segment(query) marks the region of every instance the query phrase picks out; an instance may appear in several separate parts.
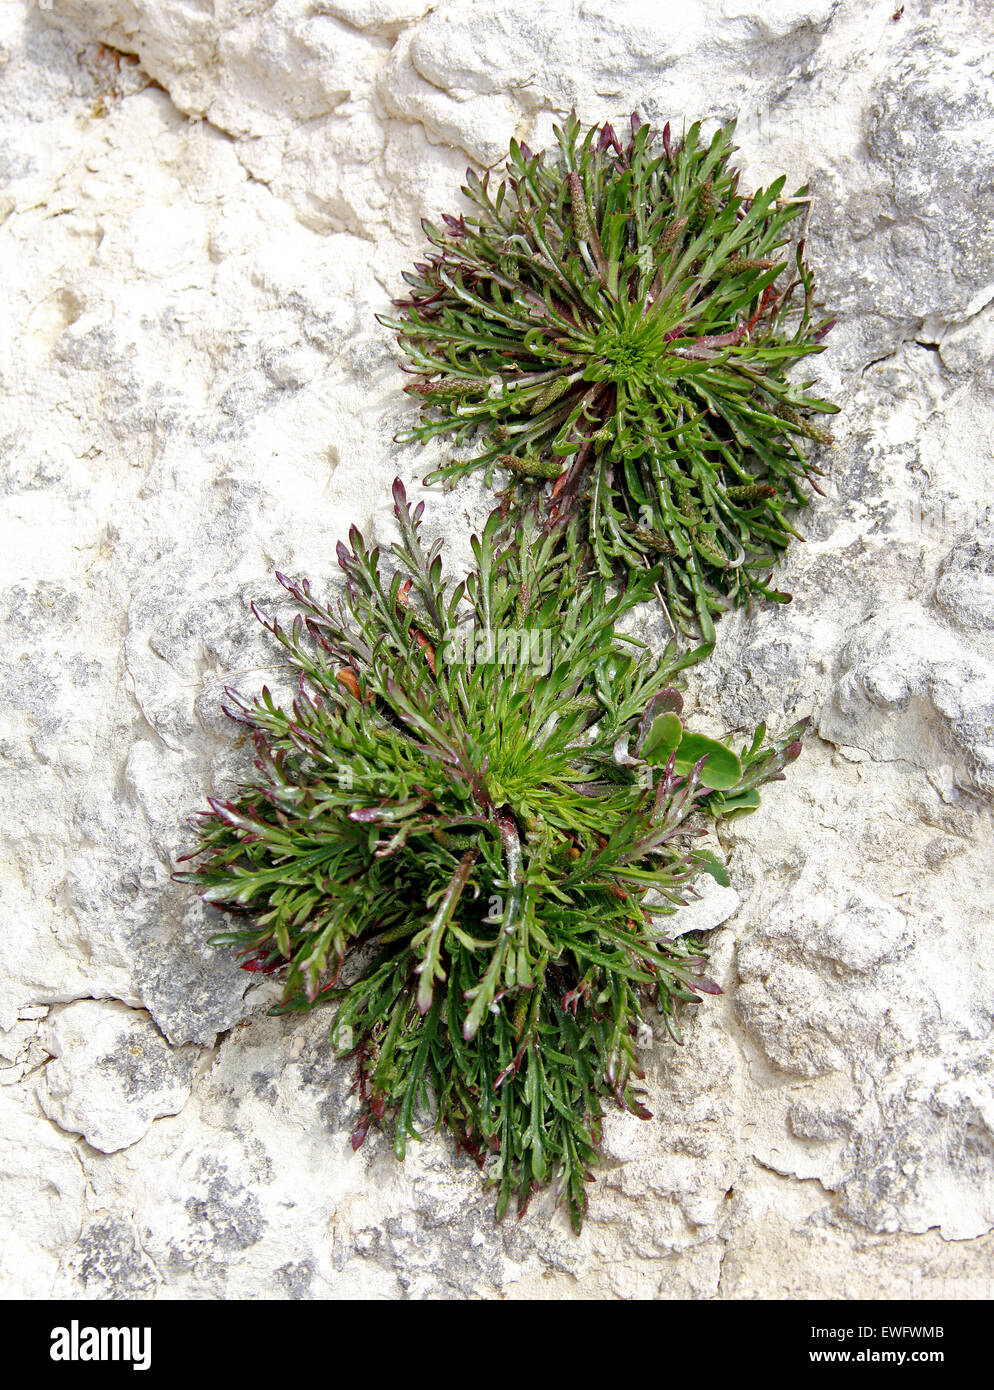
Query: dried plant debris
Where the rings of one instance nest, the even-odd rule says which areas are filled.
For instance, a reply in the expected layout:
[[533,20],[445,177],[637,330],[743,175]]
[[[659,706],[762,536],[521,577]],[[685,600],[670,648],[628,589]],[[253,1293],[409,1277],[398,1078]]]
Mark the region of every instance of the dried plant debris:
[[633,114],[630,137],[623,144],[609,124],[583,132],[574,116],[557,132],[558,149],[538,155],[513,141],[503,179],[468,172],[464,192],[473,210],[423,225],[432,249],[406,278],[411,294],[396,304],[403,316],[383,320],[396,331],[418,381],[406,388],[420,399],[420,421],[401,438],[430,439],[441,434],[479,449],[470,458],[453,457],[430,477],[451,482],[482,466],[489,484],[504,469],[509,499],[535,488],[547,489],[547,516],[552,522],[582,509],[598,573],[660,565],[659,597],[675,627],[713,641],[712,615],[735,603],[789,597],[770,586],[770,571],[796,533],[787,513],[807,504],[806,481],[817,487],[809,444],[832,442],[814,419],[838,407],[809,393],[812,383],[787,376],[798,360],[818,351],[832,321],[818,318],[803,238],[791,235],[810,205],[804,188],[784,198],[784,177],[750,195],[739,193],[731,123],[704,143],[697,123],[676,140],[668,125],[658,135]]
[[683,661],[673,642],[659,661],[616,628],[619,618],[650,593],[658,570],[639,575],[622,594],[590,570],[589,543],[574,523],[547,530],[534,508],[522,508],[512,521],[495,512],[473,544],[475,567],[458,585],[444,580],[439,543],[425,549],[420,532],[423,503],[412,510],[398,481],[393,495],[401,539],[392,549],[392,571],[354,528],[338,552],[347,587],[337,607],[319,603],[307,584],[280,577],[300,611],[289,628],[264,617],[298,679],[299,694],[287,710],[266,689],[251,703],[231,693],[230,714],[250,730],[256,748],[256,777],[228,800],[214,799],[199,820],[196,866],[178,876],[241,921],[214,940],[239,948],[245,969],[285,972],[284,1011],[336,1001],[333,1041],[355,1056],[362,1115],[353,1142],[357,1148],[371,1123],[392,1114],[397,1155],[430,1119],[450,1130],[497,1184],[500,1215],[515,1196],[522,1211],[534,1188],[553,1180],[577,1230],[583,1221],[605,1100],[645,1116],[636,1046],[637,1025],[650,1002],[678,1041],[677,1007],[718,989],[705,975],[700,949],[666,933],[667,921],[690,896],[701,872],[728,881],[707,837],[716,819],[755,809],[759,788],[799,754],[802,724],[770,743],[762,726],[742,750],[685,729],[675,679]]

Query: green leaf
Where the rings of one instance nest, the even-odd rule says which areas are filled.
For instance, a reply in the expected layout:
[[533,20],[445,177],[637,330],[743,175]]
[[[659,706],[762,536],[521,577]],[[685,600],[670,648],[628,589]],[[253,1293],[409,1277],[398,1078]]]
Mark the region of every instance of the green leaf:
[[676,751],[675,770],[683,776],[688,775],[699,760],[705,759],[699,778],[703,786],[718,789],[733,788],[742,778],[742,768],[738,756],[724,744],[699,734],[685,732]]
[[714,856],[706,853],[700,864],[701,871],[709,875],[722,887],[729,887],[731,882],[726,866]]
[[664,765],[681,743],[684,733],[682,721],[675,713],[665,712],[654,719],[647,735],[641,751],[641,757],[647,762],[654,765]]
[[747,814],[758,808],[761,803],[759,791],[748,789],[729,795],[723,795],[719,810],[722,817],[727,819],[733,816]]

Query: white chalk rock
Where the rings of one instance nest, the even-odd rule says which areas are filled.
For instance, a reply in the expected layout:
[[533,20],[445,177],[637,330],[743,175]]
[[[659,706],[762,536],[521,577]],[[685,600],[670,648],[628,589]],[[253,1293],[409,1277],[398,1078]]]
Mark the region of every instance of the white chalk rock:
[[[838,1298],[880,1298],[988,1296],[991,1276],[991,1086],[987,1058],[994,1005],[989,804],[992,789],[990,531],[984,520],[994,427],[990,369],[994,275],[994,31],[983,7],[839,5],[835,0],[690,0],[679,7],[566,0],[216,0],[10,0],[0,7],[0,452],[0,622],[0,805],[6,848],[0,878],[0,1282],[12,1297]],[[574,104],[582,121],[737,119],[744,187],[777,177],[812,191],[808,243],[823,303],[841,322],[802,373],[844,406],[817,458],[826,475],[776,582],[794,602],[723,616],[714,657],[689,675],[688,710],[712,732],[783,729],[808,714],[817,728],[757,813],[721,828],[733,889],[712,889],[664,926],[717,926],[708,971],[725,992],[683,1012],[683,1047],[658,1039],[643,1050],[648,1122],[607,1109],[604,1164],[579,1241],[543,1192],[522,1219],[497,1226],[474,1163],[432,1133],[399,1164],[377,1131],[354,1153],[353,1067],[330,1057],[327,1014],[275,1021],[233,953],[207,944],[226,920],[170,878],[204,797],[247,776],[252,756],[220,709],[226,684],[250,694],[279,682],[279,654],[248,610],[282,603],[277,567],[331,595],[339,578],[334,549],[352,522],[381,544],[391,539],[389,485],[399,473],[412,496],[446,450],[393,445],[412,417],[393,337],[377,324],[423,246],[420,218],[458,211],[466,163],[500,160],[512,135],[541,149]],[[427,499],[426,524],[458,573],[490,500],[476,481]],[[661,611],[639,613],[631,628],[659,652],[669,636]]]
[[59,1009],[45,1025],[41,1041],[54,1059],[47,1064],[38,1094],[43,1111],[63,1130],[82,1135],[94,1149],[109,1154],[138,1142],[158,1117],[178,1114],[188,1100],[199,1050],[192,1047],[172,1048],[147,1016],[116,1002],[82,1000]]

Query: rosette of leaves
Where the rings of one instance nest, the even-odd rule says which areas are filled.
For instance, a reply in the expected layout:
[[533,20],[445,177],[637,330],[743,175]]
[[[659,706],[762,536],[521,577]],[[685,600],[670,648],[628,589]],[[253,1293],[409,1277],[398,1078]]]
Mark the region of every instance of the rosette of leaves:
[[606,1099],[644,1116],[636,1049],[637,1023],[652,1004],[678,1040],[677,1006],[718,989],[705,977],[699,949],[666,935],[666,919],[687,899],[700,872],[728,881],[704,837],[713,818],[752,809],[760,786],[800,752],[800,725],[772,744],[761,729],[742,752],[684,729],[673,678],[681,663],[672,644],[660,662],[615,629],[619,618],[648,593],[652,575],[611,596],[603,578],[586,579],[589,555],[572,530],[546,536],[531,511],[509,526],[496,512],[472,543],[476,566],[458,585],[444,581],[439,547],[421,544],[421,505],[412,512],[399,481],[393,489],[400,539],[392,548],[392,574],[355,528],[338,553],[347,588],[337,607],[319,603],[307,584],[280,577],[300,610],[290,626],[263,619],[282,645],[300,691],[287,709],[265,689],[254,703],[233,695],[229,713],[252,733],[256,776],[229,799],[214,799],[198,821],[197,866],[177,876],[242,920],[213,940],[239,948],[245,969],[284,972],[284,1010],[338,1001],[332,1039],[355,1056],[362,1111],[353,1145],[391,1111],[398,1156],[432,1112],[483,1165],[498,1185],[500,1214],[515,1194],[522,1209],[535,1186],[554,1180],[578,1230]]
[[406,387],[420,398],[421,421],[399,439],[446,437],[480,446],[470,458],[453,458],[429,477],[450,482],[477,468],[509,470],[511,492],[552,480],[549,515],[557,519],[583,508],[598,572],[660,565],[659,596],[675,626],[713,641],[712,613],[755,597],[787,601],[769,582],[769,572],[796,533],[787,513],[808,503],[804,484],[820,472],[809,456],[810,441],[831,442],[813,418],[838,408],[810,393],[811,382],[788,377],[788,368],[819,350],[832,321],[815,318],[813,275],[791,225],[809,206],[804,187],[785,199],[783,177],[750,195],[740,192],[732,160],[734,122],[705,142],[696,123],[677,141],[667,125],[659,136],[633,114],[630,138],[623,144],[609,124],[583,133],[574,115],[557,133],[558,151],[537,155],[513,140],[503,180],[468,171],[464,191],[473,211],[423,224],[432,249],[406,278],[410,297],[395,302],[403,317],[382,320],[395,329],[419,382]]

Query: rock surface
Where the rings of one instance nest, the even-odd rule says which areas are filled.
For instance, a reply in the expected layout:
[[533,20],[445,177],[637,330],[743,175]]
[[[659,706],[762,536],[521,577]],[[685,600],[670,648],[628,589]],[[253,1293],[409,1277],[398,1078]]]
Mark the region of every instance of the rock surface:
[[[0,662],[0,784],[8,855],[0,872],[0,1288],[6,1296],[331,1297],[990,1297],[994,1261],[990,800],[994,787],[994,567],[989,482],[994,441],[994,107],[990,101],[994,17],[948,0],[869,5],[862,0],[686,0],[676,27],[658,4],[520,0],[486,8],[464,0],[229,0],[209,6],[170,0],[12,0],[0,11],[0,263],[5,331],[0,336],[4,656]],[[390,444],[408,418],[392,340],[376,323],[420,244],[419,218],[455,208],[466,160],[492,162],[514,134],[538,147],[574,103],[581,119],[738,117],[743,174],[756,184],[782,171],[813,194],[809,246],[825,298],[842,320],[812,371],[845,408],[822,460],[827,480],[782,578],[793,605],[724,619],[714,660],[695,674],[691,701],[718,728],[815,717],[805,753],[756,814],[723,831],[737,901],[704,899],[693,910],[712,932],[712,973],[726,991],[687,1019],[683,1049],[658,1038],[648,1057],[652,1122],[611,1115],[588,1225],[576,1240],[546,1195],[521,1222],[496,1228],[475,1168],[436,1135],[398,1164],[384,1135],[351,1152],[351,1073],[330,1055],[325,1019],[268,1019],[271,992],[205,943],[220,919],[169,878],[189,839],[183,820],[247,766],[219,707],[224,685],[258,690],[276,659],[247,606],[276,604],[275,568],[331,584],[335,543],[351,523],[386,537],[393,475],[414,490],[436,454]],[[457,567],[485,501],[472,485],[430,502],[429,525],[449,537]]]
[[42,1029],[39,1041],[50,1058],[39,1083],[37,1097],[42,1110],[63,1132],[80,1134],[92,1148],[108,1155],[139,1142],[159,1117],[178,1114],[189,1099],[199,1049],[171,1047],[148,1017],[118,1002],[81,1000],[59,1008]]

